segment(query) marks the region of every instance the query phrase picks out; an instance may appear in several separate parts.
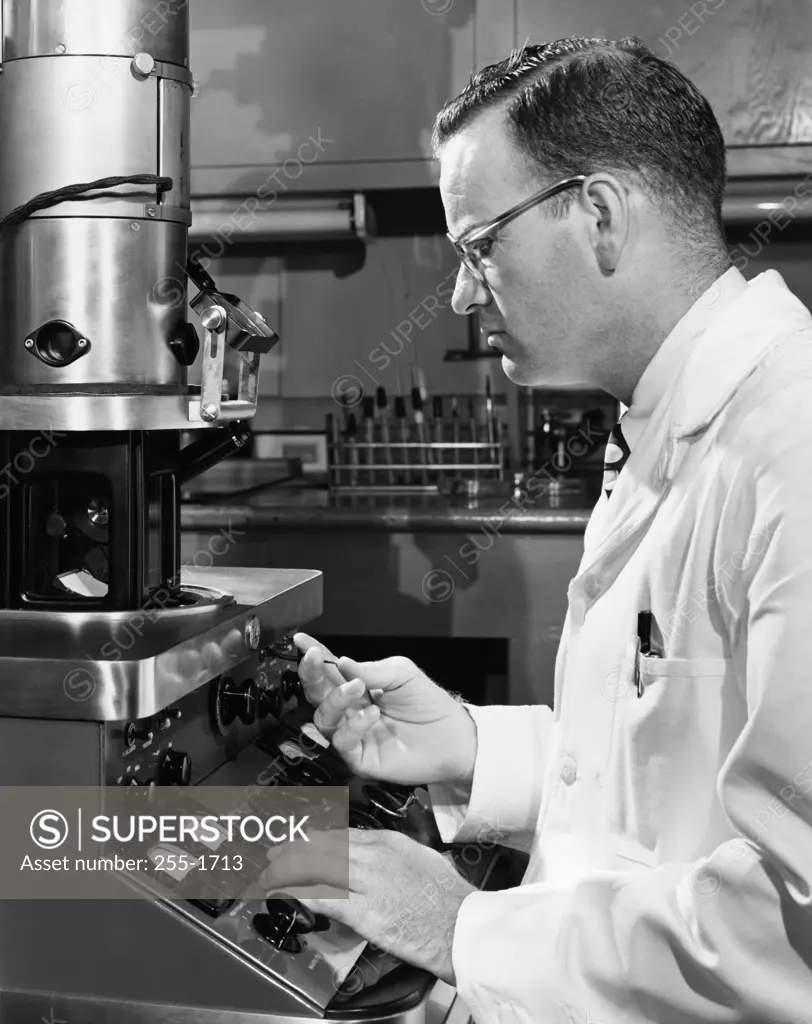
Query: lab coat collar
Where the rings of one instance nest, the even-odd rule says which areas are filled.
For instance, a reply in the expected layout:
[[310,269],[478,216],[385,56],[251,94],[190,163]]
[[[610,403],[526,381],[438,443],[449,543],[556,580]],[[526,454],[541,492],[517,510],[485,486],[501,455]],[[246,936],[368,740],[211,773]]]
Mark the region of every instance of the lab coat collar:
[[745,291],[729,305],[725,315],[712,323],[691,353],[674,386],[671,432],[675,439],[687,438],[707,427],[731,399],[743,382],[777,341],[793,332],[810,326],[812,319],[808,310],[791,292],[778,272],[770,269],[752,280]]
[[736,267],[730,267],[699,297],[666,337],[644,371],[635,387],[629,410],[624,419],[624,433],[628,439],[628,430],[625,425],[631,420],[640,421],[641,426],[637,433],[641,434],[647,421],[661,400],[678,378],[693,348],[715,320],[724,315],[729,305],[747,291],[748,282]]
[[661,400],[615,486],[610,501],[602,497],[587,528],[584,559],[578,576],[573,582],[576,591],[582,591],[591,605],[612,583],[638,545],[671,484],[688,449],[687,439],[708,427],[771,348],[793,332],[812,326],[812,315],[790,291],[777,271],[768,271],[753,280],[743,294],[730,303],[723,316],[715,320],[694,346],[678,378]]

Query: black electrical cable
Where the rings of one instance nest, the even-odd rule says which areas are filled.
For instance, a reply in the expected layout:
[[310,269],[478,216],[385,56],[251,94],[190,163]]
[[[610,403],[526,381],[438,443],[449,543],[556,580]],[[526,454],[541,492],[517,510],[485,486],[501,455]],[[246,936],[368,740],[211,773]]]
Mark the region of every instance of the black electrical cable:
[[[150,174],[101,178],[93,182],[70,185],[50,192],[42,193],[14,210],[0,221],[0,238],[8,230],[29,218],[34,213],[58,205],[62,202],[98,198],[98,196],[89,197],[84,194],[93,190],[114,188],[121,185],[132,184],[154,185],[159,196],[173,188],[173,179]],[[118,194],[125,198],[128,194]]]

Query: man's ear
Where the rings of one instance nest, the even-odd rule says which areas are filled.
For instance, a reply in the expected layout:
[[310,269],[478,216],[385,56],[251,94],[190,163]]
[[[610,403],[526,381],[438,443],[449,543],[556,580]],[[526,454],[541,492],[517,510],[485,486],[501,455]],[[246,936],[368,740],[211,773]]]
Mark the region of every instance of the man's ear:
[[615,273],[630,235],[631,210],[628,193],[622,184],[611,174],[592,175],[585,183],[581,193],[580,202],[587,219],[587,228],[590,243],[600,270],[606,275]]

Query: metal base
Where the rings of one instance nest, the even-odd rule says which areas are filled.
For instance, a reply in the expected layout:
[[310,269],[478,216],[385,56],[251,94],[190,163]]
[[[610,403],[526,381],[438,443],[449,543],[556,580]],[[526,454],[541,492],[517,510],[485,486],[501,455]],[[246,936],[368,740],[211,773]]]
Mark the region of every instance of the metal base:
[[255,649],[320,616],[322,608],[322,573],[310,570],[214,568],[182,570],[182,585],[232,594],[234,602],[203,603],[193,607],[120,613],[109,613],[0,611],[0,712],[1,716],[102,721],[120,721],[150,717],[247,658]]

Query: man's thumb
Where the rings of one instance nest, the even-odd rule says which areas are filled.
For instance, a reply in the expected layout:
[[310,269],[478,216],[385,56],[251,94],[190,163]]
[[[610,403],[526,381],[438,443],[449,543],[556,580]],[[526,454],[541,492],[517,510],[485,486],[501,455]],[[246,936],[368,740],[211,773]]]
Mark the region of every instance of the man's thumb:
[[348,679],[359,679],[363,681],[369,690],[390,690],[403,683],[405,676],[402,664],[407,659],[393,658],[370,662],[358,662],[348,657],[342,657],[338,663],[339,671]]

